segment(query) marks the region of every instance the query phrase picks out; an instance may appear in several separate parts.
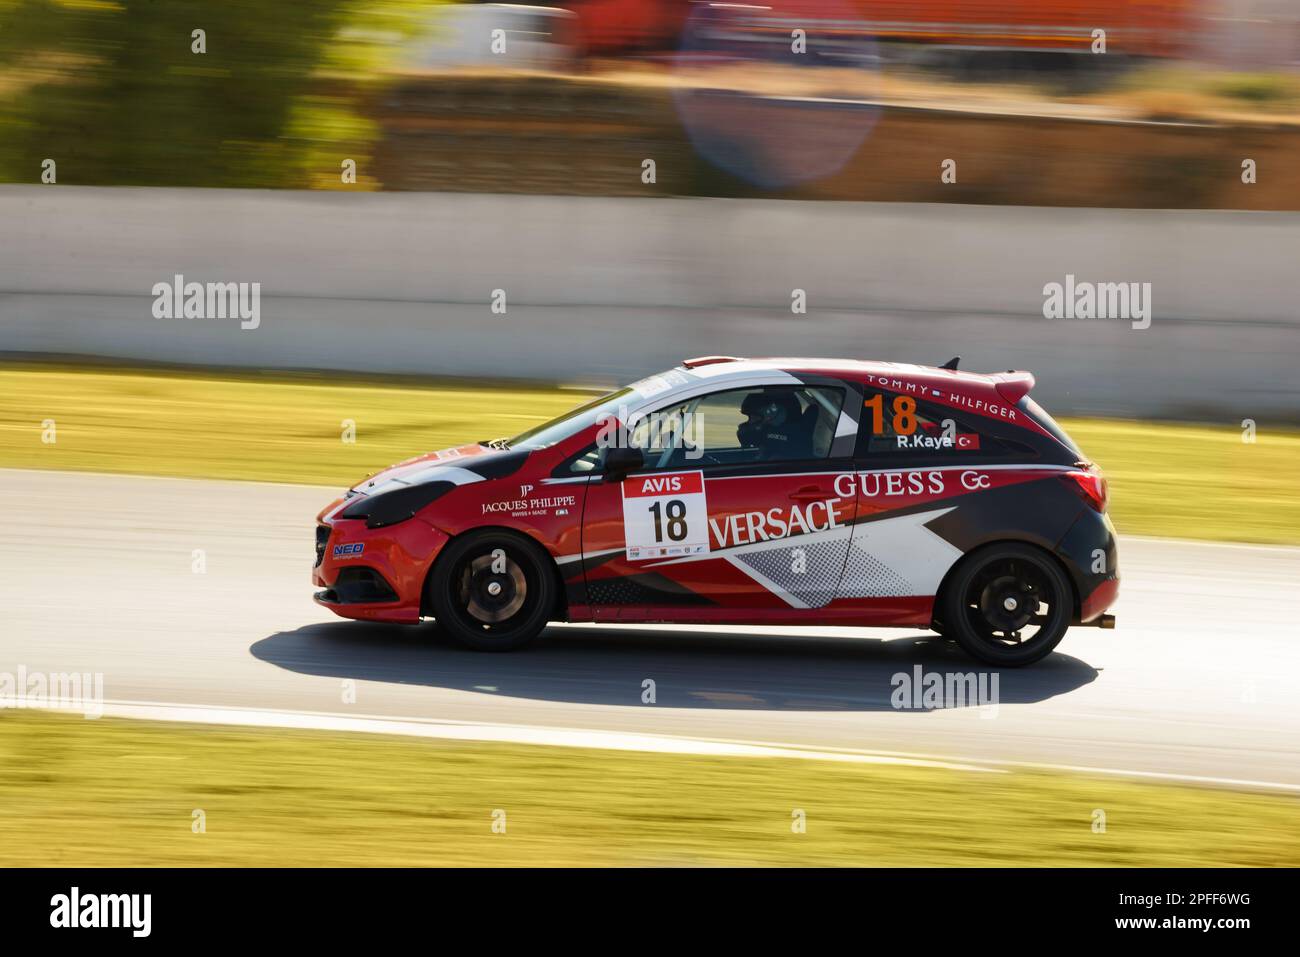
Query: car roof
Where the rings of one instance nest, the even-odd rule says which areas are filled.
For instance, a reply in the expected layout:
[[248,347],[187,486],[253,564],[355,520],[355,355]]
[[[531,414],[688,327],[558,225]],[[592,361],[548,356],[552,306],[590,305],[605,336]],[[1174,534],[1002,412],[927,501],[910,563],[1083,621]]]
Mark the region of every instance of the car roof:
[[741,378],[748,374],[767,372],[801,373],[823,375],[887,387],[888,383],[898,382],[951,389],[970,394],[995,393],[1004,401],[1013,405],[1033,388],[1034,378],[1030,372],[1013,370],[990,374],[906,363],[863,359],[780,357],[745,358],[725,356],[708,356],[684,361],[679,368],[701,378]]

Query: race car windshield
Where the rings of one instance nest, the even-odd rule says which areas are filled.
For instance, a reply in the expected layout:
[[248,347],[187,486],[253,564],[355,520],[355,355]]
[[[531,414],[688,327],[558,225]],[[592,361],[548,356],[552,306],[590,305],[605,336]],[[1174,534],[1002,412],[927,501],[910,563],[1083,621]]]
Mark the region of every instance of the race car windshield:
[[619,415],[620,407],[636,392],[630,386],[598,398],[548,422],[508,440],[509,448],[516,449],[539,450],[553,445],[597,423],[605,415]]

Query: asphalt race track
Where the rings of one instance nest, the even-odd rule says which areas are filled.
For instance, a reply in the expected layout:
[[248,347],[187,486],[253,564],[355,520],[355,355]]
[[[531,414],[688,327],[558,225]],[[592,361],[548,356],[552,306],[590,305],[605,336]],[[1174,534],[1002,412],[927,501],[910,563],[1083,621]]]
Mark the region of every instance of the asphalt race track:
[[[381,626],[339,621],[311,601],[314,515],[333,497],[326,488],[0,469],[7,530],[2,566],[8,601],[0,639],[0,672],[103,672],[105,698],[114,701],[235,707],[670,735],[1007,763],[1023,762],[1300,788],[1300,630],[1296,623],[1300,549],[1133,539],[1121,544],[1122,593],[1116,630],[1074,629],[1050,658],[1028,669],[1000,672],[1000,707],[901,711],[891,708],[892,676],[920,665],[929,672],[975,671],[975,664],[929,633],[894,630],[555,626],[529,651],[499,655],[466,652],[441,641],[436,626]],[[342,679],[356,680],[356,704],[342,703]],[[642,682],[656,682],[657,703],[642,704]],[[206,571],[192,571],[195,549],[205,551]]]

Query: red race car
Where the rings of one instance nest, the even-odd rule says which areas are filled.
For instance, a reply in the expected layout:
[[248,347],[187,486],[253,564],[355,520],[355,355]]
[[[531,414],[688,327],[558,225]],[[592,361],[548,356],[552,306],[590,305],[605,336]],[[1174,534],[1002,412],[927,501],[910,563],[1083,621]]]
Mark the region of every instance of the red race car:
[[982,661],[1001,666],[1027,665],[1051,653],[1071,624],[1114,625],[1106,611],[1118,595],[1117,557],[1104,477],[1028,394],[1035,381],[1027,371],[987,375],[956,371],[957,359],[940,368],[857,360],[741,359],[711,355],[639,381],[523,434],[419,456],[366,478],[318,516],[314,578],[317,601],[346,618],[412,623],[429,616],[460,643],[481,650],[513,650],[537,638],[549,621],[930,627]]

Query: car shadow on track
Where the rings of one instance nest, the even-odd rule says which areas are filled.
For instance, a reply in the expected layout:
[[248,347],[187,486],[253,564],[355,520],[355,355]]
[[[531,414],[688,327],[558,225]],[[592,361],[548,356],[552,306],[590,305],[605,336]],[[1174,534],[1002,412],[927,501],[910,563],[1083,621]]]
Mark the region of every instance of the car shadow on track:
[[583,704],[641,706],[645,680],[652,679],[658,707],[784,711],[888,711],[901,674],[913,680],[919,665],[922,674],[987,674],[985,688],[992,690],[991,675],[996,672],[998,704],[1032,703],[1066,693],[1094,681],[1099,672],[1082,660],[1058,652],[1029,668],[996,670],[976,663],[950,644],[928,634],[881,639],[679,630],[648,630],[615,626],[581,627],[554,625],[529,649],[504,654],[476,653],[449,644],[432,624],[418,627],[337,621],[306,626],[259,640],[249,650],[260,660],[301,674],[478,692],[498,696]]

